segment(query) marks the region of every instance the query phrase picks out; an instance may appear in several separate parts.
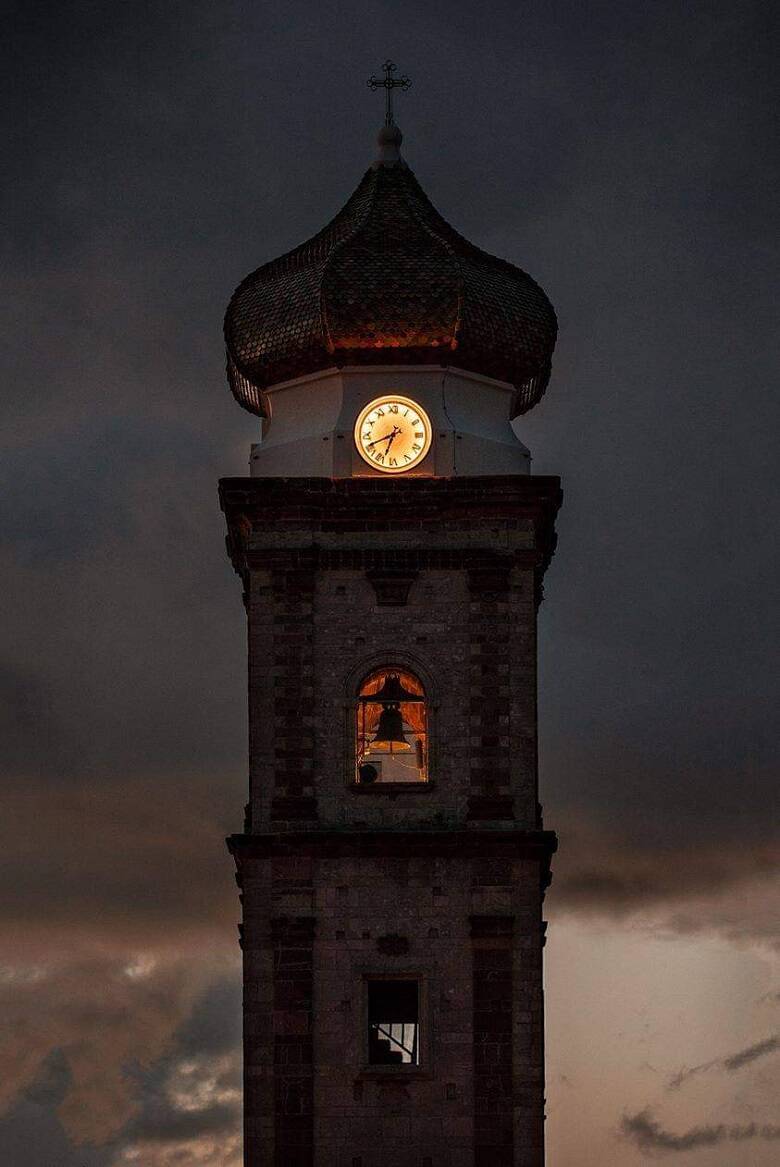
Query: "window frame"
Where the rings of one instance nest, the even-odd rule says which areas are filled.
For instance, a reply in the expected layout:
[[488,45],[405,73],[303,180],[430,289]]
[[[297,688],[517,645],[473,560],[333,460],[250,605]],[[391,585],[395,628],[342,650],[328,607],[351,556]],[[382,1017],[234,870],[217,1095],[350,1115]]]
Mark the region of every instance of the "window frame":
[[[400,794],[420,794],[434,789],[437,762],[436,731],[438,704],[435,698],[435,688],[428,669],[409,653],[390,651],[386,653],[378,653],[364,660],[350,671],[345,683],[344,718],[344,768],[345,784],[350,791],[359,795],[396,797]],[[427,742],[426,749],[427,777],[423,780],[404,782],[378,782],[363,785],[356,780],[357,756],[356,728],[361,686],[370,674],[381,669],[412,673],[422,686],[425,699],[426,729]]]
[[[363,970],[361,974],[360,997],[361,1002],[360,1017],[361,1032],[359,1045],[361,1066],[360,1076],[364,1078],[399,1077],[432,1077],[432,1032],[429,985],[429,973],[418,966],[389,970],[373,967],[369,970]],[[418,1063],[382,1064],[369,1062],[369,983],[373,981],[395,981],[416,981],[418,989]]]

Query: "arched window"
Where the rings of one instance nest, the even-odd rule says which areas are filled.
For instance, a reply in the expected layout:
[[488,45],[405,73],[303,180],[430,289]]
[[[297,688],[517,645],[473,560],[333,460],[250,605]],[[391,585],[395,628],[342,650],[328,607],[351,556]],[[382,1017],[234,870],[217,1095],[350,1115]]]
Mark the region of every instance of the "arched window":
[[419,679],[405,668],[388,666],[373,670],[360,685],[356,710],[355,781],[361,785],[426,782],[428,778],[428,723],[425,691]]

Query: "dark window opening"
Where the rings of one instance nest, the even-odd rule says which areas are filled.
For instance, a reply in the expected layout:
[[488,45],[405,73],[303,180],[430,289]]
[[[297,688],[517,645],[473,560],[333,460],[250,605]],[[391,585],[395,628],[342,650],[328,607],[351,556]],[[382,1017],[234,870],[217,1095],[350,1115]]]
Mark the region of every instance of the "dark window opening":
[[372,672],[361,684],[358,696],[356,728],[356,781],[362,785],[428,781],[428,734],[426,701],[423,685],[410,671],[387,667]]
[[368,1061],[370,1065],[419,1065],[419,986],[416,980],[373,980],[368,982]]

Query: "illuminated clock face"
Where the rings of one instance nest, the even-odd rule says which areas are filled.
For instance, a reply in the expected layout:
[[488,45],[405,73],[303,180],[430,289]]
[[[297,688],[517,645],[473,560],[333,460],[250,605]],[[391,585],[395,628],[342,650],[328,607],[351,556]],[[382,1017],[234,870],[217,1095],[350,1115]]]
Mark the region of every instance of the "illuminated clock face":
[[425,411],[411,399],[393,394],[376,399],[367,405],[358,416],[355,427],[355,441],[359,452],[365,461],[375,468],[386,473],[401,473],[418,465],[429,451],[431,440],[431,423]]

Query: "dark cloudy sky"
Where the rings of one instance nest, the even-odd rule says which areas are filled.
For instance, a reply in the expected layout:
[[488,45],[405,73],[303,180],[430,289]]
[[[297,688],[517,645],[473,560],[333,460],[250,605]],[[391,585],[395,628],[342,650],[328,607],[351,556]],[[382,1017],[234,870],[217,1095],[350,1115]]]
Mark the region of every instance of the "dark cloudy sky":
[[0,728],[4,761],[0,974],[0,1163],[9,1167],[235,1167],[239,1160],[237,896],[222,836],[240,826],[245,792],[244,628],[239,586],[224,555],[216,478],[243,473],[256,422],[233,403],[224,381],[220,315],[245,272],[305,238],[336,213],[371,161],[382,101],[364,83],[390,54],[414,82],[398,103],[407,159],[440,211],[472,240],[530,270],[558,309],[561,331],[549,394],[519,427],[541,473],[561,473],[566,497],[541,618],[542,780],[547,822],[561,833],[548,943],[549,1141],[555,1167],[635,1167],[658,1154],[694,1167],[769,1167],[778,1157],[777,1074],[780,1040],[776,873],[778,806],[773,750],[777,574],[775,530],[777,135],[771,98],[778,32],[770,2],[465,2],[72,2],[5,5],[2,354],[5,415],[0,463],[4,586]]

